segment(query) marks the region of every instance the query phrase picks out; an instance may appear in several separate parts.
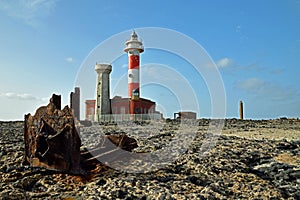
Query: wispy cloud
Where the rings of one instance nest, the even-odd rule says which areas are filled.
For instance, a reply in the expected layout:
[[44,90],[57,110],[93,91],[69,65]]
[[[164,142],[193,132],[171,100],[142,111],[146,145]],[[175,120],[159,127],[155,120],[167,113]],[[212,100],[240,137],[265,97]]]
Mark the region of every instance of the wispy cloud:
[[270,73],[273,74],[281,74],[285,72],[285,69],[281,68],[277,68],[277,69],[270,70]]
[[222,68],[234,66],[235,64],[234,60],[226,57],[224,58],[223,58],[217,61],[216,63],[217,67]]
[[259,62],[255,62],[245,65],[240,64],[233,59],[231,58],[225,57],[215,62],[218,68],[221,69],[228,70],[226,71],[232,72],[244,70],[248,70],[261,71],[265,69],[259,65]]
[[71,57],[67,57],[66,59],[65,57],[65,61],[71,63],[75,60]]
[[251,78],[237,82],[236,87],[237,85],[237,88],[250,92],[254,92],[256,93],[260,91],[258,90],[260,90],[265,86],[266,82],[260,79],[256,78]]
[[19,100],[25,100],[36,101],[40,101],[44,102],[48,100],[48,96],[47,98],[43,98],[37,97],[31,94],[23,93],[24,94],[19,94],[11,92],[6,92],[8,93],[0,93],[0,98],[5,98]]
[[27,24],[34,27],[38,25],[41,17],[45,17],[51,14],[58,0],[1,0],[0,3],[0,11],[2,11],[7,15],[14,18],[21,20]]
[[248,72],[260,73],[264,72],[269,74],[276,75],[282,74],[285,73],[286,70],[283,68],[268,68],[261,65],[260,61],[256,61],[249,64],[244,65],[239,63],[233,59],[231,58],[225,57],[221,59],[214,62],[220,71],[230,75],[236,76],[237,73],[250,73]]
[[250,78],[240,81],[236,82],[235,87],[257,97],[261,99],[276,100],[293,100],[297,97],[299,97],[300,91],[293,87],[289,86],[285,86],[279,85],[275,83],[266,81],[258,78]]
[[248,38],[248,37],[244,30],[244,27],[241,25],[237,25],[235,30],[239,37],[240,42],[242,42],[249,39]]

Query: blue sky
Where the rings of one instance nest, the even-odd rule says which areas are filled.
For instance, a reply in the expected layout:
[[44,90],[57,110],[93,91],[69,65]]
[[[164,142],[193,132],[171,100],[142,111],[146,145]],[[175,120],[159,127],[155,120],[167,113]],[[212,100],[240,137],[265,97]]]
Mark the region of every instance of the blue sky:
[[[184,2],[180,1],[108,1],[92,0],[86,1],[72,0],[0,0],[0,65],[1,69],[0,78],[0,120],[16,120],[23,119],[23,115],[28,112],[33,113],[38,106],[47,104],[48,100],[52,93],[62,94],[63,98],[63,104],[68,104],[69,94],[76,85],[76,77],[89,53],[98,45],[110,37],[121,32],[147,27],[160,27],[174,30],[189,36],[203,47],[218,67],[224,84],[226,95],[226,117],[238,117],[238,104],[240,100],[244,101],[246,118],[300,117],[300,81],[298,77],[300,73],[299,59],[300,51],[300,0],[249,0],[205,1],[197,0]],[[197,80],[192,70],[184,60],[165,53],[149,50],[142,54],[142,64],[157,62],[167,64],[185,76],[195,88],[193,81]],[[168,117],[172,117],[172,112],[178,111],[178,105],[171,106],[170,101],[174,101],[171,92],[153,85],[143,87],[142,96],[155,100]],[[201,86],[201,90],[195,90],[200,109],[199,117],[210,117],[210,98],[207,89]],[[111,75],[113,89],[126,71],[126,53],[113,63],[113,71]],[[139,34],[146,46],[146,38]],[[181,71],[184,66],[187,70]],[[93,65],[90,70],[94,72]]]

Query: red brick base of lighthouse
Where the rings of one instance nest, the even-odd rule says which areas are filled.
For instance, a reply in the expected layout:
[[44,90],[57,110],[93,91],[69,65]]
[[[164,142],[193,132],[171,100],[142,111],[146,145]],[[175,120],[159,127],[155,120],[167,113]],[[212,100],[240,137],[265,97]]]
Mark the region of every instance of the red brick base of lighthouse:
[[112,114],[142,114],[155,113],[156,111],[156,103],[150,100],[141,98],[134,100],[133,100],[129,98],[124,98],[117,96],[112,99],[111,98]]

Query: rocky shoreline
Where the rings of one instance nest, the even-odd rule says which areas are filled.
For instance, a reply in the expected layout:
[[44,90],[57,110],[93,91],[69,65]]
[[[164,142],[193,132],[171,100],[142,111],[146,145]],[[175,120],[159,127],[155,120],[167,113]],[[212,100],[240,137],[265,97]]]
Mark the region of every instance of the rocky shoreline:
[[[22,164],[24,159],[23,122],[0,122],[0,199],[300,199],[300,119],[287,119],[283,118],[271,120],[248,120],[226,119],[222,134],[218,137],[216,142],[211,148],[209,152],[201,153],[205,137],[211,120],[203,119],[198,120],[198,126],[192,141],[179,155],[176,160],[156,170],[143,173],[129,173],[125,170],[121,171],[106,167],[98,169],[96,173],[85,175],[74,175],[38,168],[33,168]],[[176,120],[164,123],[163,128],[158,128],[155,134],[151,134],[151,130],[144,125],[145,129],[141,131],[137,128],[126,130],[131,137],[135,137],[138,142],[139,147],[135,149],[135,153],[154,152],[165,148],[180,131]],[[103,134],[118,133],[125,132],[116,125],[102,125]],[[80,131],[86,135],[85,140],[92,143],[95,132],[92,127],[81,127]]]

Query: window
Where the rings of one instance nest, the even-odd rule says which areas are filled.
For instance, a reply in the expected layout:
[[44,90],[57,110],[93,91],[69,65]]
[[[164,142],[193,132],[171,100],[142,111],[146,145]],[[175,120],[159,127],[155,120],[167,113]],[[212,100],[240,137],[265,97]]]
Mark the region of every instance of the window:
[[138,98],[139,94],[139,89],[134,89],[133,91],[132,89],[132,94],[133,96],[137,96]]
[[125,107],[121,107],[120,109],[120,113],[123,114],[125,114]]

